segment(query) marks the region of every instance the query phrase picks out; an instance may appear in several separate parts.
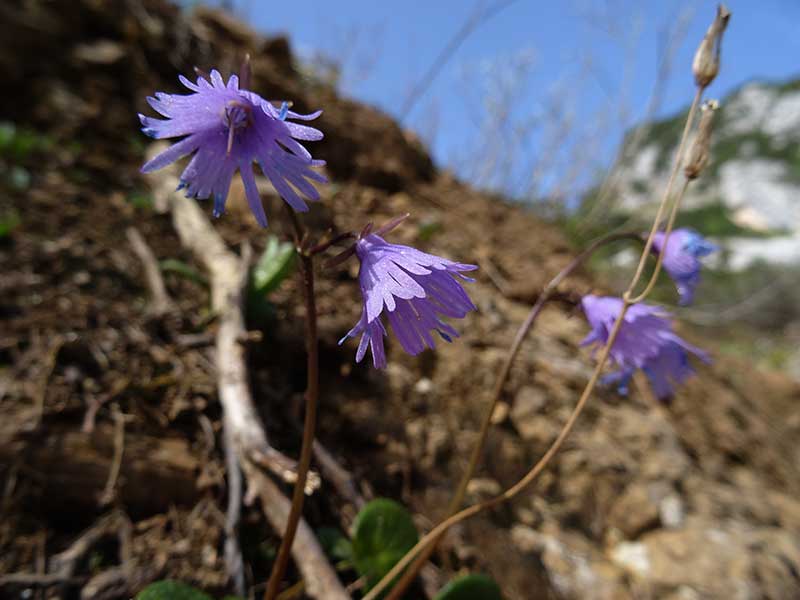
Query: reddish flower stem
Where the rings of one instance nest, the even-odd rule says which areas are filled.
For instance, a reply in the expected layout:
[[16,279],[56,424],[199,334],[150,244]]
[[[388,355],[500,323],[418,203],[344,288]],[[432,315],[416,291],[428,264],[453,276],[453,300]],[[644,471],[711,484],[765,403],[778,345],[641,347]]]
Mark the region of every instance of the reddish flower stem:
[[307,476],[310,468],[316,424],[319,388],[318,339],[313,267],[313,258],[309,253],[301,250],[301,245],[305,235],[292,209],[287,209],[295,234],[295,241],[301,261],[306,318],[305,334],[307,358],[307,380],[304,427],[301,451],[297,471],[297,478],[294,487],[291,506],[286,527],[264,596],[264,600],[274,600],[278,593],[280,584],[287,566],[292,545],[302,513]]

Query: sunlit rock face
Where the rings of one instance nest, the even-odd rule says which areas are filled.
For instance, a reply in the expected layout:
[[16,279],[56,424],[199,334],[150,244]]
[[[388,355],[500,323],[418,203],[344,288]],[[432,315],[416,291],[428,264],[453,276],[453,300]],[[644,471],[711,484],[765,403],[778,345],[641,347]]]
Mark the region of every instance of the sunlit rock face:
[[[781,83],[749,83],[723,99],[715,122],[711,158],[708,168],[689,189],[684,205],[689,214],[697,214],[697,229],[703,229],[704,221],[710,218],[724,222],[726,233],[718,240],[726,251],[726,266],[733,270],[742,270],[758,261],[785,266],[800,265],[800,80]],[[648,124],[638,147],[633,147],[633,132],[626,137],[627,147],[620,165],[622,171],[617,188],[618,211],[651,213],[663,190],[685,117],[684,111],[672,118]]]

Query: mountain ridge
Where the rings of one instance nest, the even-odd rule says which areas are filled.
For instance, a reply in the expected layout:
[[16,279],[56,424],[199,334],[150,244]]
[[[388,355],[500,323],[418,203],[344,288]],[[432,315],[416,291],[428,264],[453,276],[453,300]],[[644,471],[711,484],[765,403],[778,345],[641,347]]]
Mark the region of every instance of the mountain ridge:
[[[690,210],[717,204],[724,207],[728,219],[747,235],[725,235],[716,239],[728,253],[724,268],[741,271],[757,261],[784,266],[796,266],[800,261],[800,182],[800,77],[783,80],[754,80],[743,84],[723,97],[714,127],[709,164],[701,179],[687,190],[684,206]],[[635,129],[627,133],[623,141],[622,160],[614,167],[621,170],[614,193],[618,200],[614,208],[622,213],[651,212],[656,191],[663,186],[686,114],[685,108],[671,116],[643,125],[642,141],[635,149],[632,144],[642,131]]]

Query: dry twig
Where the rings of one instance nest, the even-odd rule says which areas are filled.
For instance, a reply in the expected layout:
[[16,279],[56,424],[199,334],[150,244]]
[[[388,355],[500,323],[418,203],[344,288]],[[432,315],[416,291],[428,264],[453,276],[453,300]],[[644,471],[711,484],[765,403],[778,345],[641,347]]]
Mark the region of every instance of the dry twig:
[[134,252],[143,264],[145,277],[151,297],[149,312],[155,316],[161,316],[171,311],[174,306],[168,294],[155,256],[143,237],[135,227],[129,227],[126,231],[127,238]]
[[82,533],[69,548],[51,558],[49,565],[50,573],[15,573],[0,577],[0,588],[20,586],[43,588],[81,584],[86,578],[73,575],[84,556],[104,537],[115,535],[119,543],[119,565],[103,571],[89,579],[83,587],[80,596],[82,600],[99,600],[124,596],[129,596],[158,576],[161,567],[155,565],[139,566],[134,561],[131,547],[132,525],[126,515],[117,510],[100,519],[91,527]]
[[245,596],[244,564],[238,538],[238,530],[241,511],[242,495],[242,473],[237,459],[235,445],[233,438],[233,433],[227,425],[224,430],[225,446],[225,454],[228,488],[228,500],[226,512],[225,529],[226,539],[224,549],[225,562],[229,578],[233,581],[234,589],[237,595]]
[[114,454],[110,471],[104,490],[101,495],[100,500],[101,505],[107,505],[112,503],[115,497],[115,493],[123,459],[125,440],[125,418],[118,405],[114,404],[112,409],[112,413],[115,425],[114,448]]

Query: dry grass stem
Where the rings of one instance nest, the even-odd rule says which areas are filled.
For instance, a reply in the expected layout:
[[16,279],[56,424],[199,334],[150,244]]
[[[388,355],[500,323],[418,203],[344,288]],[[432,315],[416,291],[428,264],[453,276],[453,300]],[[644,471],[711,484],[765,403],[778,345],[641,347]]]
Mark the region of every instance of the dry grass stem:
[[[590,378],[569,418],[548,450],[522,479],[498,496],[469,507],[447,518],[422,538],[363,599],[374,600],[398,577],[417,555],[436,543],[449,527],[477,514],[514,498],[531,484],[555,456],[574,427],[597,383],[621,328],[628,310],[634,303],[642,300],[652,288],[652,277],[644,292],[634,299],[634,292],[639,283],[656,234],[659,230],[670,199],[677,175],[683,164],[689,134],[706,85],[699,82],[697,87],[676,152],[668,181],[634,275],[623,296],[623,304]],[[721,5],[714,23],[722,20],[715,31],[717,36],[716,55],[717,64],[719,59],[719,40],[730,15]],[[672,206],[664,242],[665,246],[684,192],[690,180],[687,176],[681,191]],[[401,591],[397,585],[389,599],[396,598]],[[710,116],[706,128],[710,133]],[[707,107],[705,112],[714,113]],[[491,413],[488,422],[491,424]]]

